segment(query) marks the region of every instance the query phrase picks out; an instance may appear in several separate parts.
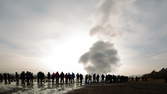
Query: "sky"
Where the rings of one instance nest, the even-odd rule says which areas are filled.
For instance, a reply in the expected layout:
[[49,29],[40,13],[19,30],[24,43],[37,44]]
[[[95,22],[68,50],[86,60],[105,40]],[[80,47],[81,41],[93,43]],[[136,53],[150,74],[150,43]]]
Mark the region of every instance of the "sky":
[[20,72],[26,70],[36,72],[40,71],[49,72],[55,72],[57,71],[85,73],[95,71],[126,75],[135,75],[147,73],[153,70],[159,70],[164,67],[167,67],[167,17],[166,11],[167,7],[167,0],[0,0],[0,72],[11,72],[16,71]]

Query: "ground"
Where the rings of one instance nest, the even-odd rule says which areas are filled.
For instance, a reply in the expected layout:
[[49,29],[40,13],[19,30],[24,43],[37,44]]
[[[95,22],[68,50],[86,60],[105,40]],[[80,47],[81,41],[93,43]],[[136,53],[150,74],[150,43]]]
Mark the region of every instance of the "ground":
[[167,83],[160,82],[154,81],[148,81],[146,82],[134,82],[120,83],[114,84],[116,83],[108,84],[97,84],[87,85],[82,88],[71,91],[66,94],[167,94]]

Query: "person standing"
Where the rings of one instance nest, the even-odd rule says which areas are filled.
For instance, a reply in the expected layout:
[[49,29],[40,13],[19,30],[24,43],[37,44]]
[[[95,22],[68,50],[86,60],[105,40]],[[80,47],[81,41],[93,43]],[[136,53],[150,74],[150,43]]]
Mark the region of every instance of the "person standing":
[[19,83],[19,75],[16,71],[15,74],[15,78],[17,86]]
[[60,77],[60,82],[63,83],[64,83],[64,74],[65,73],[61,72]]

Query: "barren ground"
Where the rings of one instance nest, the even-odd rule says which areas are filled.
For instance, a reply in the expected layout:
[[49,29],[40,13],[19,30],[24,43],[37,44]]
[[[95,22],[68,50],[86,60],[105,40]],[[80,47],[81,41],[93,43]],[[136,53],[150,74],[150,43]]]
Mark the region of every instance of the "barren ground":
[[167,83],[166,83],[159,81],[148,81],[146,82],[132,82],[124,83],[120,83],[114,84],[116,83],[108,84],[97,84],[87,85],[82,88],[71,91],[66,94],[167,94]]

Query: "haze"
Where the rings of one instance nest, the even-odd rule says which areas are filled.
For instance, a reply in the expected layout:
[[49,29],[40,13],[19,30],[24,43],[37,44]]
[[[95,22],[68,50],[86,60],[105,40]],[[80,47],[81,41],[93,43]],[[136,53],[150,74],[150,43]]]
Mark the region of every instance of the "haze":
[[91,53],[90,48],[98,41],[106,41],[112,43],[117,51],[117,55],[119,59],[114,69],[111,68],[112,71],[108,71],[115,74],[131,75],[142,74],[147,73],[153,70],[158,70],[162,68],[167,66],[167,19],[167,15],[166,11],[167,7],[167,0],[1,0],[0,3],[0,72],[8,72],[28,70],[34,72],[41,71],[48,72],[46,71],[54,72],[58,71],[71,72],[75,72],[86,73],[84,66],[80,61],[81,56],[87,52]]

